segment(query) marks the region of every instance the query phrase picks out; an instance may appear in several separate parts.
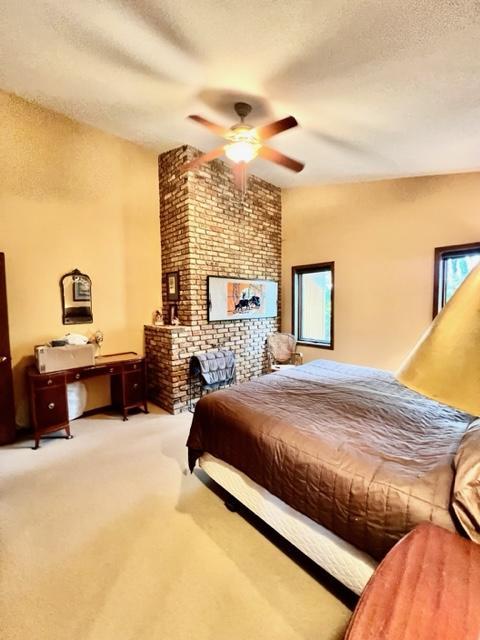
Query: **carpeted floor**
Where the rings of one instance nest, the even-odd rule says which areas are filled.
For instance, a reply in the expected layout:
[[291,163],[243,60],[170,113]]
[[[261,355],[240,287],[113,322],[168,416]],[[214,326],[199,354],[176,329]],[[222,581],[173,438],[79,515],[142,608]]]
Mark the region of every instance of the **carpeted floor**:
[[30,449],[30,440],[0,450],[0,635],[3,640],[270,640],[341,639],[351,612],[320,574],[296,553],[285,554],[278,546],[278,537],[250,517],[229,512],[201,472],[187,475],[185,443],[191,416],[170,416],[152,408],[150,415],[134,415],[125,424],[117,416],[98,416],[73,422],[74,440],[48,439],[37,452]]

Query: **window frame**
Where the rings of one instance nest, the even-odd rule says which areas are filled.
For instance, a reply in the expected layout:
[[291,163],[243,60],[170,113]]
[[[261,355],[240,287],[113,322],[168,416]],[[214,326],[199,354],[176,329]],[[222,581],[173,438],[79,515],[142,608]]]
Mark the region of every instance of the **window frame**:
[[[452,257],[460,257],[468,254],[476,250],[480,253],[480,241],[471,243],[439,247],[435,248],[434,257],[434,280],[433,299],[432,318],[435,318],[445,305],[445,282],[443,276],[443,262],[445,258]],[[442,291],[440,295],[439,286],[442,282]],[[439,309],[439,303],[441,303],[441,307]]]
[[[298,344],[321,349],[334,350],[334,336],[335,284],[335,261],[324,262],[306,265],[300,265],[292,266],[292,297],[291,301],[292,315],[292,325],[291,323],[292,333],[296,339]],[[330,330],[330,342],[326,343],[318,341],[308,341],[300,339],[300,321],[303,309],[302,304],[301,287],[298,286],[300,279],[302,275],[321,271],[330,271],[332,280],[331,297]],[[295,303],[298,297],[298,304]]]

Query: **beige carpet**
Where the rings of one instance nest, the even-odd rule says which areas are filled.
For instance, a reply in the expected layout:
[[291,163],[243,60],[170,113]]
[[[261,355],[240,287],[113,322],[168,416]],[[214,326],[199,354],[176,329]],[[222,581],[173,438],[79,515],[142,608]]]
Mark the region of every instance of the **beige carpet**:
[[300,564],[281,550],[244,517],[227,511],[218,495],[205,484],[204,474],[187,475],[184,444],[191,416],[170,416],[154,409],[152,414],[132,416],[127,423],[108,415],[73,422],[74,440],[50,439],[37,451],[30,450],[30,440],[0,450],[1,497],[0,512],[0,635],[3,640],[194,640],[268,640],[341,639],[351,612],[309,570],[309,563]]

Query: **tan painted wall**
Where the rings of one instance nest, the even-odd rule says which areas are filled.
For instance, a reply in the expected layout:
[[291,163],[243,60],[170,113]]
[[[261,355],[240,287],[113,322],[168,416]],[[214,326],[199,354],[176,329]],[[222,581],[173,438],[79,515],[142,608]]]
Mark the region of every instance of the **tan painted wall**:
[[480,241],[480,174],[466,174],[294,189],[283,191],[283,230],[282,325],[284,330],[291,330],[291,266],[335,260],[335,351],[301,347],[306,359],[325,358],[394,370],[431,321],[433,286],[433,263],[434,247]]
[[[128,350],[143,351],[143,323],[151,321],[152,311],[161,304],[161,278],[158,203],[157,157],[155,153],[4,93],[0,93],[0,250],[6,254],[10,332],[14,369],[18,421],[25,423],[24,388],[24,364],[33,351],[33,346],[70,331],[89,335],[99,328],[105,333],[104,353]],[[93,324],[64,327],[61,322],[59,277],[75,267],[89,274],[93,283]],[[103,402],[106,385],[90,385],[90,406]]]

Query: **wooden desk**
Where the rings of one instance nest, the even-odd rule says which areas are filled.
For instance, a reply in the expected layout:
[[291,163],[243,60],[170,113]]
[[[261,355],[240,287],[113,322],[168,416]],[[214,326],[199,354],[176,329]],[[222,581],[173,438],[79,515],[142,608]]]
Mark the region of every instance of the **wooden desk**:
[[118,409],[126,421],[129,408],[141,407],[148,414],[146,393],[147,389],[145,359],[133,352],[97,357],[95,365],[48,373],[40,374],[35,366],[30,367],[27,371],[30,400],[31,416],[35,437],[35,449],[39,448],[40,437],[45,434],[65,429],[67,438],[71,438],[67,399],[67,384],[100,376],[109,376],[110,380],[112,404],[110,408]]
[[367,585],[358,603],[346,634],[345,640],[478,640],[480,636],[480,546],[444,529],[425,522],[417,527],[393,547],[379,566]]

